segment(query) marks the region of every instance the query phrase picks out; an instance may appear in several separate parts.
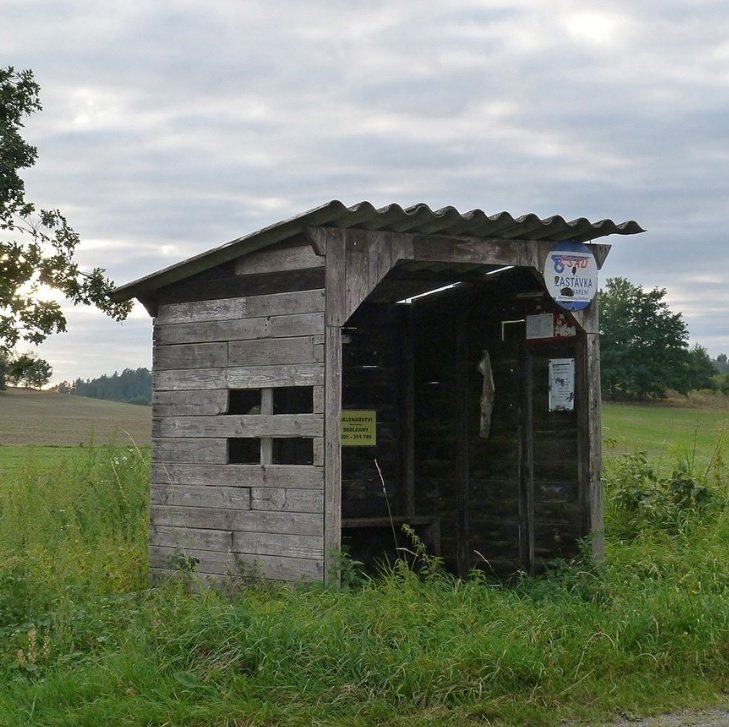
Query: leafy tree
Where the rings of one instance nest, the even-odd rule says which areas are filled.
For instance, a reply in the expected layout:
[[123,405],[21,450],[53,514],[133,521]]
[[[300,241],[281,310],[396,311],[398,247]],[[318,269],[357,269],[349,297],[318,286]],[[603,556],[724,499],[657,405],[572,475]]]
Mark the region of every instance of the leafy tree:
[[601,379],[604,394],[611,399],[631,399],[640,400],[663,397],[669,388],[684,393],[690,388],[689,375],[688,329],[680,313],[673,313],[665,302],[666,290],[658,288],[646,291],[622,277],[607,279],[605,288],[600,291],[600,315]]
[[698,344],[696,344],[688,351],[687,364],[687,378],[686,385],[688,390],[701,389],[713,389],[717,388],[714,378],[716,371],[714,364],[706,349]]
[[48,362],[31,354],[22,354],[10,362],[7,366],[7,379],[16,384],[24,384],[28,387],[33,388],[39,388],[48,383],[52,374],[52,367]]
[[712,377],[713,387],[725,394],[729,394],[729,358],[726,353],[720,353],[712,362],[714,369],[714,373]]
[[9,349],[22,339],[37,345],[52,333],[66,331],[66,320],[59,304],[47,297],[48,288],[59,291],[75,304],[93,304],[118,321],[125,318],[130,309],[130,303],[113,304],[107,297],[112,285],[100,267],[88,272],[80,269],[73,256],[80,239],[59,210],[36,209],[33,203],[25,199],[25,187],[19,171],[32,167],[37,157],[37,150],[22,139],[21,132],[26,118],[40,110],[39,87],[30,70],[17,71],[12,67],[0,68],[0,348]]
[[713,364],[716,370],[722,373],[729,373],[729,359],[725,353],[721,353],[714,359]]
[[35,360],[26,372],[25,379],[27,386],[34,388],[40,388],[48,383],[53,373],[52,366],[46,361],[40,358]]
[[136,369],[124,369],[120,375],[117,371],[112,376],[106,375],[93,379],[86,380],[76,379],[71,386],[71,394],[94,398],[140,404],[151,404],[152,376],[150,371],[144,367]]
[[6,373],[8,360],[7,355],[0,347],[0,391],[6,390]]

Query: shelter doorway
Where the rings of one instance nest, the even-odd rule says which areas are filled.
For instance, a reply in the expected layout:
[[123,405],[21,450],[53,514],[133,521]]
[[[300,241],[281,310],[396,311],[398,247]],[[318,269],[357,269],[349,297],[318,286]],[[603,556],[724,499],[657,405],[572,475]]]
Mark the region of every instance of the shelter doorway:
[[[352,315],[342,330],[342,410],[374,412],[377,441],[368,446],[342,444],[342,544],[354,558],[372,569],[413,547],[401,526],[408,523],[430,552],[441,557],[448,570],[462,577],[475,567],[499,575],[521,570],[536,571],[552,558],[574,554],[580,526],[580,396],[571,411],[549,411],[549,360],[577,360],[582,334],[538,341],[526,339],[526,316],[555,311],[538,278],[529,269],[517,268],[487,276],[488,266],[472,269],[457,286],[401,304],[407,270],[395,268]],[[484,375],[478,368],[487,350],[495,389],[488,436],[481,429]]]

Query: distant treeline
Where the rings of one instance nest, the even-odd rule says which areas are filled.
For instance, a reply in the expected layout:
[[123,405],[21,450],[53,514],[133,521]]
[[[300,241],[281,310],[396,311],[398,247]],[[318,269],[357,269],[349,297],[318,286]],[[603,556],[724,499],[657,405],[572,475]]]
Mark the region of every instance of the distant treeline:
[[151,404],[152,384],[152,374],[146,367],[137,369],[124,369],[120,375],[117,371],[112,375],[103,375],[99,378],[84,380],[79,378],[71,382],[64,381],[56,387],[59,393],[64,393],[100,399],[146,405]]

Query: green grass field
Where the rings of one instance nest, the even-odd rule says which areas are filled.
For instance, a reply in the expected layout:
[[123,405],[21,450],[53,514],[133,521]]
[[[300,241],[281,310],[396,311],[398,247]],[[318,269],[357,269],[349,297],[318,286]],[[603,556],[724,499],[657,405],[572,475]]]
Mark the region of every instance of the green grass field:
[[59,464],[67,459],[71,451],[80,450],[80,447],[29,445],[10,445],[0,444],[0,488],[11,479],[25,475],[36,470],[46,471],[52,468],[54,464]]
[[[606,436],[617,443],[609,449],[606,559],[557,565],[548,577],[521,577],[506,585],[478,575],[456,582],[430,561],[424,576],[398,564],[375,581],[359,578],[350,563],[342,590],[317,587],[276,587],[251,576],[230,578],[238,593],[189,592],[196,576],[183,568],[168,585],[147,589],[149,449],[130,445],[43,446],[43,437],[63,427],[63,401],[48,399],[33,405],[53,404],[56,418],[29,425],[35,444],[0,445],[0,723],[1,727],[121,726],[230,727],[265,725],[439,726],[600,724],[618,716],[631,718],[687,706],[725,704],[729,687],[729,494],[724,468],[707,483],[692,469],[661,482],[648,478],[640,460],[621,460],[617,448],[648,451],[669,470],[674,446],[696,448],[698,460],[709,461],[724,423],[714,412],[677,410],[664,407],[605,407]],[[0,398],[0,426],[11,429],[8,399]],[[143,441],[150,410],[142,407],[135,442]],[[125,411],[101,402],[110,433],[116,429],[113,412]],[[21,394],[16,394],[13,417],[22,417]]]
[[[29,460],[51,462],[63,453],[56,448],[91,444],[106,444],[112,441],[122,445],[133,443],[140,447],[149,446],[151,431],[151,408],[147,407],[23,389],[0,392],[0,447],[11,447],[3,451],[2,462],[6,467],[11,459],[15,466]],[[698,458],[704,460],[709,458],[729,427],[729,410],[679,408],[661,405],[637,405],[604,403],[603,408],[603,436],[607,456],[644,448],[651,457],[662,458],[673,450],[696,451]]]
[[668,460],[679,451],[695,456],[697,463],[707,463],[718,448],[723,453],[729,441],[729,411],[723,410],[680,408],[662,405],[649,404],[637,405],[604,403],[602,411],[602,424],[604,451],[607,456],[639,450],[645,450],[652,459]]
[[[51,462],[64,452],[58,448],[114,442],[121,445],[134,444],[140,447],[149,447],[151,431],[151,408],[147,407],[23,389],[0,392],[0,447],[11,447],[3,451],[2,462],[6,467],[11,459],[15,466],[29,460]],[[643,448],[651,457],[664,458],[673,450],[696,451],[699,460],[709,459],[729,427],[729,410],[695,409],[658,405],[618,404],[604,403],[603,408],[603,436],[607,456]]]

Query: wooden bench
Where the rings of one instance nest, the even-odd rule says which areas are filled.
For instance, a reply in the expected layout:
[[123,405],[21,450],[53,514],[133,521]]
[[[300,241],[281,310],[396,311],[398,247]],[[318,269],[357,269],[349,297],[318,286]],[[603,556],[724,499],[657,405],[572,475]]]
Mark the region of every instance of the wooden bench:
[[342,518],[342,530],[349,530],[367,528],[393,528],[400,538],[402,534],[401,525],[406,524],[412,527],[422,539],[427,548],[429,553],[436,556],[440,556],[440,520],[439,516],[419,515],[412,516],[386,516],[370,517]]

